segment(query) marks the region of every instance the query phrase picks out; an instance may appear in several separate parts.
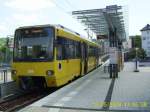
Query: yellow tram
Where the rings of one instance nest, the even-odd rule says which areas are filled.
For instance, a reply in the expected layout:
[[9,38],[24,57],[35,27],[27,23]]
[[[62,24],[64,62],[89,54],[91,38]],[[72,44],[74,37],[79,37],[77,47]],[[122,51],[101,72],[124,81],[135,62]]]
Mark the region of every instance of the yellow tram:
[[30,88],[31,86],[32,85],[48,87],[58,87],[63,85],[67,83],[77,77],[84,75],[99,65],[99,49],[100,49],[99,45],[95,43],[81,37],[81,35],[64,27],[60,25],[37,25],[39,26],[35,26],[21,27],[15,30],[14,44],[14,48],[12,68],[12,77],[17,83],[19,85],[24,88]]

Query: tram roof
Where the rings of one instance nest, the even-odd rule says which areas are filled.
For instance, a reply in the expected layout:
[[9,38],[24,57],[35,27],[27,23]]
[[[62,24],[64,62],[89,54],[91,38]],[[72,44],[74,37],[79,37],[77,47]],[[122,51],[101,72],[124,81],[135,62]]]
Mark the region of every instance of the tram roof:
[[56,28],[61,29],[64,31],[77,36],[75,37],[77,38],[84,41],[85,42],[95,46],[99,46],[100,45],[96,43],[87,38],[84,37],[86,36],[83,36],[80,34],[72,30],[65,27],[61,25],[56,25]]
[[42,27],[53,27],[57,25],[51,24],[45,24],[43,25],[38,25],[26,26],[22,26],[16,29],[22,29],[29,28]]
[[91,39],[83,38],[85,37],[80,34],[74,31],[59,24],[46,24],[42,25],[38,25],[28,26],[23,26],[16,29],[23,29],[30,28],[34,28],[38,27],[36,28],[43,27],[54,27],[58,29],[61,29],[71,34],[76,35],[76,37],[77,37],[86,42],[93,45],[98,46],[100,46],[98,44],[90,40]]

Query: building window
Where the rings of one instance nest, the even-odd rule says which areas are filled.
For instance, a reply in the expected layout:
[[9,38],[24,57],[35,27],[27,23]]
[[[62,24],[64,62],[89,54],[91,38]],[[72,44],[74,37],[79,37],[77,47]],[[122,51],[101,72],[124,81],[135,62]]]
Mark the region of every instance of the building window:
[[146,40],[146,37],[143,37],[143,40]]
[[147,54],[150,54],[150,52],[147,52]]

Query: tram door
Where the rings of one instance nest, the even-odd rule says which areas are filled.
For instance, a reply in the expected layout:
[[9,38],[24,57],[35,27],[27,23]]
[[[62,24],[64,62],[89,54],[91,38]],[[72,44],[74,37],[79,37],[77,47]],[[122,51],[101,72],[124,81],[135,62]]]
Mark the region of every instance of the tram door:
[[81,53],[82,57],[81,61],[82,59],[81,63],[82,61],[82,66],[83,74],[86,74],[88,69],[88,64],[87,66],[88,62],[88,48],[87,50],[88,47],[86,43],[82,43],[81,48]]

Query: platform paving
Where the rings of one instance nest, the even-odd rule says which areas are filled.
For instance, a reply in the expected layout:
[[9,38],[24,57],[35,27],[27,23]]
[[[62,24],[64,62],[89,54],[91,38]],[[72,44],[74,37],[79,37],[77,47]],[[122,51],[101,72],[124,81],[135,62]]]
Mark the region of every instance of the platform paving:
[[104,73],[103,68],[104,67],[99,67],[99,68],[91,72],[87,75],[62,88],[46,97],[36,102],[29,106],[24,109],[20,110],[20,112],[74,112],[87,112],[108,111],[108,110],[112,112],[112,111],[116,112],[117,111],[144,111],[142,112],[150,111],[150,72],[146,71],[143,70],[146,68],[139,68],[140,72],[136,73],[132,71],[134,71],[134,63],[130,62],[126,63],[123,71],[119,73],[119,77],[116,79],[110,79],[109,77],[109,73]]
[[149,110],[150,112],[150,67],[139,67],[140,72],[133,72],[135,64],[133,63],[126,63],[124,70],[120,73],[120,77],[119,78],[115,80],[115,83],[112,96],[111,102],[120,102],[120,105],[122,104],[122,106],[117,106],[110,107],[110,111],[111,109],[124,110],[139,110],[145,112],[143,111]]

